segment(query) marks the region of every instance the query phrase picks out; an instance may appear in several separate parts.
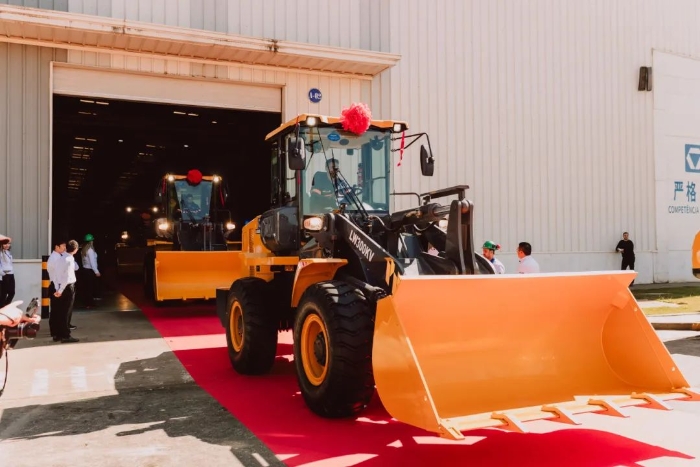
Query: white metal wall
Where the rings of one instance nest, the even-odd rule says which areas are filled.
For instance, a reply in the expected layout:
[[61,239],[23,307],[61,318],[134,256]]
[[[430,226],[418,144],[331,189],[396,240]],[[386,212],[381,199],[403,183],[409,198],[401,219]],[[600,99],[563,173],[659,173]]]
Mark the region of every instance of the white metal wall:
[[122,19],[266,38],[323,45],[380,51],[388,36],[389,22],[389,0],[330,1],[326,0],[0,0],[0,4],[5,3]]
[[[476,207],[476,242],[492,239],[503,244],[505,252],[513,252],[519,241],[530,241],[544,270],[618,269],[620,258],[611,252],[623,231],[628,230],[639,251],[637,265],[641,283],[652,279],[656,249],[653,126],[653,93],[637,91],[639,66],[652,66],[652,48],[700,57],[700,30],[696,27],[700,3],[690,0],[627,0],[623,1],[535,0],[512,2],[505,0],[439,0],[428,9],[420,0],[391,0],[392,18],[388,52],[403,54],[398,67],[384,73],[390,84],[390,116],[408,120],[415,131],[428,131],[438,160],[435,178],[421,178],[417,160],[395,170],[398,191],[426,191],[450,184],[468,184]],[[512,272],[517,261],[506,253],[506,264]],[[399,207],[412,201],[404,198]]]
[[49,142],[50,126],[49,65],[52,60],[65,60],[65,53],[51,49],[11,44],[0,43],[0,123],[0,232],[13,238],[13,255],[16,259],[37,258],[46,253],[48,242],[49,207],[50,193],[50,153]]
[[[277,84],[285,87],[283,107],[285,119],[305,110],[334,114],[355,99],[370,103],[375,117],[406,119],[414,131],[428,131],[438,160],[437,177],[422,179],[415,159],[394,170],[397,191],[425,191],[447,185],[465,183],[472,187],[470,195],[476,203],[476,241],[490,238],[503,244],[505,262],[511,271],[516,264],[512,253],[518,241],[530,240],[545,271],[617,268],[620,258],[611,252],[622,231],[628,229],[637,245],[640,283],[653,279],[656,249],[653,134],[653,93],[637,91],[638,67],[652,65],[652,49],[700,57],[700,32],[695,25],[700,5],[692,0],[621,0],[617,2],[565,0],[438,0],[429,7],[419,0],[359,0],[334,4],[317,0],[68,0],[69,11],[329,45],[364,48],[403,54],[399,65],[369,82],[335,76],[267,70],[241,66],[202,66],[181,61],[140,59],[108,54],[70,53],[70,62],[120,69]],[[305,95],[311,86],[324,90],[324,99],[319,105],[310,103]],[[412,201],[400,198],[396,207],[403,207]],[[63,2],[53,2],[56,9],[63,8]]]

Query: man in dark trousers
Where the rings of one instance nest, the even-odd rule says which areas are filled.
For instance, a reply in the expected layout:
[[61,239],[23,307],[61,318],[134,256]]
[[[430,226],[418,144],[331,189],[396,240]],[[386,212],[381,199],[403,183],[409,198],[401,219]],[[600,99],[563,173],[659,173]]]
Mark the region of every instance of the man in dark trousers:
[[[620,253],[622,258],[621,265],[621,270],[626,270],[628,266],[630,270],[634,270],[635,257],[634,250],[634,244],[629,238],[629,233],[624,231],[623,235],[623,239],[619,241],[616,247],[616,251]],[[630,286],[634,285],[634,279],[630,285]]]
[[60,258],[56,265],[55,285],[56,291],[53,295],[56,299],[56,309],[51,311],[53,318],[56,312],[55,321],[56,330],[52,329],[52,333],[55,332],[54,341],[60,341],[63,343],[70,343],[79,342],[79,340],[71,336],[70,322],[75,296],[75,283],[76,283],[74,254],[78,251],[78,243],[74,240],[70,240],[67,245],[66,250],[67,256]]

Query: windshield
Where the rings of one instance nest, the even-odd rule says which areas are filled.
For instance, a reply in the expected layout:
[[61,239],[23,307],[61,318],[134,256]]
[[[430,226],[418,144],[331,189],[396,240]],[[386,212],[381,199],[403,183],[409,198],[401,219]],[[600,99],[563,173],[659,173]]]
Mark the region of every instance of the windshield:
[[183,221],[202,221],[204,217],[210,215],[210,206],[212,187],[212,181],[202,180],[198,185],[194,186],[190,185],[186,180],[176,180],[171,185],[171,202],[178,205],[177,209],[181,209],[182,213],[181,217]]
[[300,128],[300,137],[305,140],[307,151],[307,168],[302,174],[302,214],[318,214],[337,209],[344,203],[347,211],[388,212],[391,135],[391,131],[368,131],[360,135],[333,128]]

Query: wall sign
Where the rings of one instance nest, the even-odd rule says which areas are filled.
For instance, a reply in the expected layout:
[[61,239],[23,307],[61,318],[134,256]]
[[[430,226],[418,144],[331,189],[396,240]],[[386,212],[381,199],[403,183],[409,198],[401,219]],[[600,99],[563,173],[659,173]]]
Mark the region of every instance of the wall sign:
[[[695,181],[679,177],[674,177],[673,182],[673,200],[668,206],[668,214],[700,214],[700,210],[696,198],[696,185]],[[684,154],[685,168],[685,172],[695,173],[700,172],[700,145],[686,144]]]
[[316,88],[313,88],[309,90],[308,95],[310,101],[314,103],[316,103],[320,102],[322,98],[322,94],[320,90]]

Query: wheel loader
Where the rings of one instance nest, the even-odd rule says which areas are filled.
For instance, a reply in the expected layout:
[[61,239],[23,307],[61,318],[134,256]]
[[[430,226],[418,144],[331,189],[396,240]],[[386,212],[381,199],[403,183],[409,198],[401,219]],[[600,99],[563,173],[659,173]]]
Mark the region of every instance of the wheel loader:
[[195,168],[184,174],[165,174],[159,182],[155,192],[157,210],[160,215],[153,223],[155,238],[149,240],[143,267],[143,283],[146,294],[158,304],[166,300],[184,299],[214,299],[216,287],[228,285],[236,276],[233,269],[237,259],[236,244],[240,249],[240,242],[233,242],[228,240],[236,226],[225,206],[227,195],[221,176],[215,175],[203,175]]
[[[523,274],[496,274],[490,262],[474,250],[473,225],[475,206],[466,196],[469,186],[461,185],[421,194],[392,193],[392,154],[402,152],[425,136],[419,158],[422,176],[432,176],[435,162],[427,133],[408,135],[406,122],[372,120],[364,132],[347,131],[342,118],[304,113],[278,127],[265,137],[272,147],[272,207],[243,227],[243,244],[236,266],[237,277],[229,286],[217,289],[217,312],[225,329],[230,362],[235,371],[244,375],[266,375],[275,362],[279,331],[293,331],[293,355],[299,389],[308,408],[319,416],[331,418],[356,416],[367,406],[376,391],[388,413],[397,420],[451,439],[463,439],[465,430],[498,426],[525,432],[524,421],[553,418],[577,424],[575,413],[601,411],[622,415],[624,405],[651,405],[667,408],[666,400],[697,398],[627,288],[636,273],[629,271]],[[416,196],[415,207],[391,212],[391,196]]]

